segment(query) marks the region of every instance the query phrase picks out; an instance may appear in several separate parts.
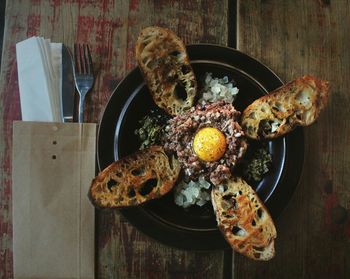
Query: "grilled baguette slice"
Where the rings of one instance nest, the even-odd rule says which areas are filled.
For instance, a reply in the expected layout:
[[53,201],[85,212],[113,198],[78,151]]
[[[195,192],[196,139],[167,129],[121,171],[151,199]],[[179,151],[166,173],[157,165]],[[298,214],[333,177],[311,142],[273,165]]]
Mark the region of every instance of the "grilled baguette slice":
[[218,226],[223,235],[234,250],[252,259],[263,261],[269,260],[275,255],[274,241],[277,235],[273,221],[268,211],[255,192],[242,178],[231,178],[227,183],[223,185],[224,190],[219,187],[214,187],[211,192],[212,202]]
[[156,104],[167,112],[172,115],[178,115],[189,109],[193,106],[195,96],[197,92],[197,84],[193,70],[190,64],[184,43],[172,31],[159,27],[147,27],[140,32],[136,44],[136,59],[147,84],[151,94]]
[[321,111],[327,104],[329,93],[328,82],[311,76],[304,76],[288,83],[255,101],[245,109],[242,115],[242,127],[246,135],[253,139],[272,139],[284,135],[292,130],[297,126],[307,126],[313,123],[318,117]]
[[90,199],[95,206],[103,208],[117,208],[138,205],[147,201],[161,197],[171,190],[177,180],[180,170],[180,166],[177,160],[173,158],[168,158],[161,146],[151,146],[150,148],[140,151],[114,162],[97,175],[93,180],[90,188],[89,195]]

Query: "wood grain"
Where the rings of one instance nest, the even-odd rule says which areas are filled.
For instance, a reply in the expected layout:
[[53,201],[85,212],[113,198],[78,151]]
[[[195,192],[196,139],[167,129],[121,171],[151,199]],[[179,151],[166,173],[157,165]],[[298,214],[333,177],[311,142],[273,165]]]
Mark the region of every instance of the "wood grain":
[[[135,66],[134,51],[135,39],[142,28],[151,25],[157,25],[170,28],[188,43],[205,42],[227,45],[227,0],[214,1],[202,0],[188,1],[174,1],[104,0],[100,1],[82,0],[24,0],[7,1],[5,22],[6,22],[0,83],[0,128],[1,132],[0,141],[0,278],[12,278],[13,274],[12,268],[11,175],[12,121],[20,119],[20,114],[15,47],[15,43],[33,35],[42,36],[56,42],[63,42],[70,48],[74,42],[89,43],[92,49],[97,78],[94,89],[86,98],[85,121],[98,122],[104,107],[115,85]],[[165,246],[138,232],[115,211],[107,212],[98,212],[97,235],[97,278],[223,278],[223,251],[203,252],[193,252],[183,251]]]
[[238,12],[238,48],[260,60],[273,69],[285,82],[308,73],[330,81],[331,97],[328,106],[314,125],[305,129],[305,159],[302,177],[296,191],[284,212],[277,221],[277,250],[275,259],[267,263],[254,263],[240,256],[235,257],[235,278],[350,278],[350,190],[348,186],[350,179],[350,148],[349,144],[350,135],[349,110],[350,104],[349,81],[350,38],[346,26],[350,26],[350,1],[269,1],[239,1]]

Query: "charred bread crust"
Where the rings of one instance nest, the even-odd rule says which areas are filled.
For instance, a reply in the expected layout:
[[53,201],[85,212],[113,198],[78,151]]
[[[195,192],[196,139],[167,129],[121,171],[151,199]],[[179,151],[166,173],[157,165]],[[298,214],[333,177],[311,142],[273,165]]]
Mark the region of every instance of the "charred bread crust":
[[307,126],[312,124],[318,117],[320,113],[327,104],[329,95],[329,89],[328,82],[311,76],[305,76],[292,81],[264,96],[256,100],[245,109],[242,115],[242,127],[246,135],[253,139],[272,139],[284,135],[292,130],[297,126]]
[[218,226],[223,235],[232,248],[236,251],[252,259],[262,261],[270,260],[275,255],[274,243],[277,233],[272,219],[268,211],[254,190],[241,178],[232,178],[223,185],[223,191],[218,187],[213,187],[211,194],[213,206]]
[[197,84],[193,70],[190,64],[188,55],[184,44],[180,38],[174,33],[167,29],[159,27],[147,27],[140,32],[137,40],[135,49],[136,55],[136,59],[155,103],[171,115],[178,115],[189,109],[193,106],[195,97],[197,92]]
[[151,146],[150,148],[140,151],[114,162],[98,174],[92,181],[89,192],[89,197],[94,206],[101,208],[117,208],[138,205],[150,200],[160,198],[172,189],[178,177],[180,170],[180,165],[176,159],[168,157],[161,146]]

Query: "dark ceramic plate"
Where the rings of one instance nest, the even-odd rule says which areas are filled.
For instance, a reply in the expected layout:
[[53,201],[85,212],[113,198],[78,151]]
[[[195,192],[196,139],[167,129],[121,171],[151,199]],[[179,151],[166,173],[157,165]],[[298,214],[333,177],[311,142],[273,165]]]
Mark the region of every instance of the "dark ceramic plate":
[[[202,207],[195,206],[185,209],[177,206],[173,200],[173,193],[171,192],[165,196],[141,206],[121,210],[122,214],[137,228],[148,235],[166,244],[180,248],[201,250],[220,249],[229,247],[217,228],[214,214],[210,203]],[[103,169],[116,160],[138,150],[139,142],[133,131],[138,127],[138,121],[151,110],[158,109],[154,104],[138,68],[135,68],[122,80],[113,93],[106,107],[101,120],[98,137],[98,160],[99,170]],[[283,84],[281,80],[268,68],[256,60],[234,49],[215,45],[198,44],[188,46],[187,48],[193,68],[199,83],[206,72],[212,72],[215,77],[227,76],[235,81],[239,91],[238,97],[234,103],[235,108],[241,111],[256,99]],[[266,142],[273,159],[272,168],[262,181],[253,185],[259,196],[266,204],[274,219],[279,215],[289,200],[298,182],[303,162],[303,135],[301,129],[297,129],[285,137]],[[256,147],[263,143],[252,142],[249,148]]]

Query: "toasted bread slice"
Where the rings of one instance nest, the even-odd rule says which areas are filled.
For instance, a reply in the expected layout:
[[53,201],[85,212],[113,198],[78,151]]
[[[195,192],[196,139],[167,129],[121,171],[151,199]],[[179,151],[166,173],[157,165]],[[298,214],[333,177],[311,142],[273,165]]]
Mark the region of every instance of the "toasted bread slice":
[[142,30],[136,42],[136,59],[147,84],[151,94],[156,104],[167,112],[172,115],[178,115],[189,109],[193,106],[195,96],[197,92],[197,84],[193,70],[190,64],[184,43],[172,31],[158,27],[149,27]]
[[255,101],[245,109],[242,115],[242,127],[246,135],[253,139],[272,139],[284,135],[292,130],[297,126],[307,126],[313,123],[318,117],[321,111],[326,105],[328,100],[329,90],[327,81],[321,80],[311,76],[304,76],[288,83]]
[[255,192],[242,178],[233,178],[220,187],[214,187],[211,192],[212,202],[218,225],[219,228],[228,242],[234,250],[252,259],[264,261],[271,259],[275,255],[274,242],[277,235],[273,221],[268,211]]
[[95,206],[100,207],[114,208],[138,205],[147,201],[161,197],[171,190],[177,180],[180,170],[180,166],[177,160],[173,158],[168,158],[161,146],[153,146],[149,148],[135,153],[119,160],[113,163],[103,170],[92,182],[89,193],[90,199]]

